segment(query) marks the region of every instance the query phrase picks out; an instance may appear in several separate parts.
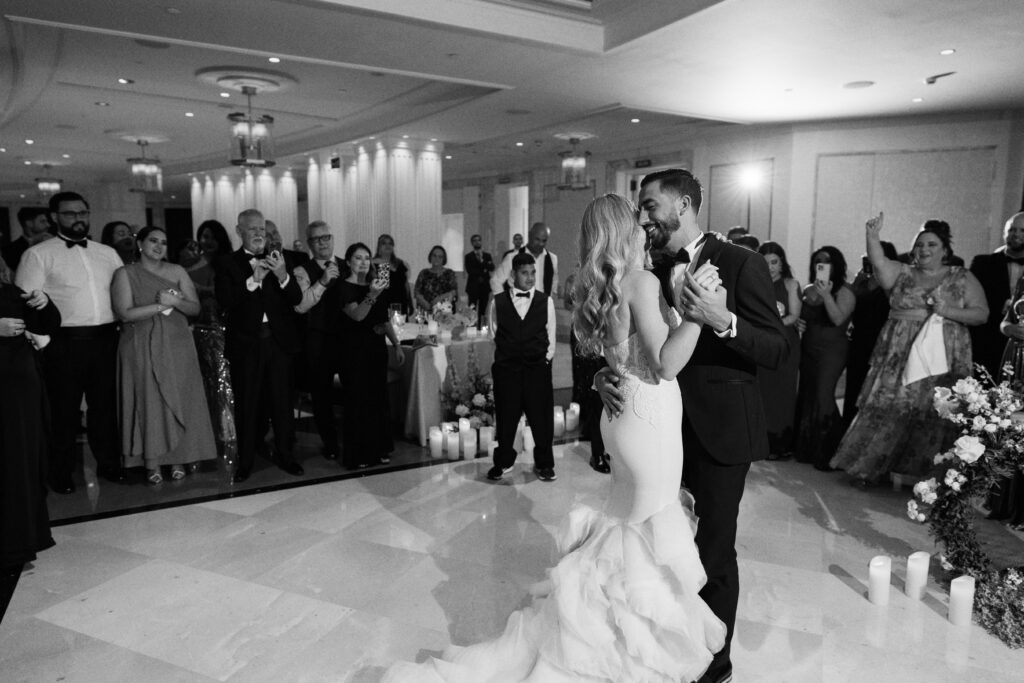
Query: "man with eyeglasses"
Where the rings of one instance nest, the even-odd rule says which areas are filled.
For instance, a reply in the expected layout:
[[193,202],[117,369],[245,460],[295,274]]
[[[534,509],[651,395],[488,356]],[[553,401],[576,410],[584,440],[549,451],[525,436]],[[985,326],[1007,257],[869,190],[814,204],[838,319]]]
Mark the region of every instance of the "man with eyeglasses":
[[57,493],[68,494],[74,492],[75,444],[80,421],[79,412],[83,395],[86,399],[88,444],[97,463],[96,472],[102,478],[117,482],[126,480],[121,463],[116,411],[116,359],[118,334],[111,305],[110,287],[114,272],[124,264],[114,249],[90,239],[90,208],[83,196],[73,192],[60,192],[51,197],[49,204],[51,219],[57,227],[57,238],[44,241],[29,248],[23,256],[16,275],[16,284],[26,291],[43,290],[61,312],[62,326],[45,349],[45,371],[52,423],[49,462],[50,487]]
[[302,292],[302,300],[294,309],[306,316],[305,353],[307,365],[307,380],[311,394],[314,419],[323,444],[323,456],[330,460],[337,460],[340,451],[332,401],[335,374],[340,373],[341,304],[338,284],[343,264],[340,258],[334,256],[334,241],[331,228],[326,222],[318,220],[310,223],[307,229],[307,242],[313,258],[294,270],[294,277]]

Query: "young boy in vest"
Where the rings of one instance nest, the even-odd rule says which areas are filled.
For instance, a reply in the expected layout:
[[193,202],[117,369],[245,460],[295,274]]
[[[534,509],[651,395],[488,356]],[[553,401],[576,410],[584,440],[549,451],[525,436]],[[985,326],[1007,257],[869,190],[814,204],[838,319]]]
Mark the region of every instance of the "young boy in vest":
[[553,409],[552,362],[556,346],[556,320],[553,299],[536,289],[536,264],[533,256],[528,253],[519,253],[512,259],[513,287],[496,295],[490,316],[490,325],[494,335],[495,351],[492,375],[494,390],[497,446],[494,453],[494,466],[486,473],[489,480],[496,481],[513,468],[516,457],[513,443],[521,416],[525,415],[532,430],[535,443],[535,475],[542,481],[554,481],[556,477],[553,465]]

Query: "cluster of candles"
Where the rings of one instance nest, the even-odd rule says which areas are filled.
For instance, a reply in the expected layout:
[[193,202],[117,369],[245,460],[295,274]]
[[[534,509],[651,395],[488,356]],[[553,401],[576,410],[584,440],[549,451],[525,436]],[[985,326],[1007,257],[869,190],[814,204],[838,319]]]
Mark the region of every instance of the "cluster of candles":
[[[960,576],[951,582],[948,616],[949,621],[956,626],[970,625],[972,615],[975,587],[975,579],[970,576]],[[887,605],[889,601],[890,580],[892,560],[887,556],[880,555],[873,558],[869,564],[869,580],[868,599],[874,604],[881,606]],[[921,600],[928,580],[930,554],[919,550],[908,556],[905,592],[911,600]]]
[[[494,439],[496,429],[492,426],[482,426],[477,429],[473,428],[470,418],[461,418],[456,422],[447,422],[429,428],[428,438],[431,457],[435,459],[446,457],[449,461],[486,455],[492,457],[497,443]],[[580,408],[579,403],[571,402],[567,409],[560,406],[554,407],[554,437],[560,437],[579,428]],[[515,450],[531,453],[536,445],[532,430],[523,417],[520,421],[514,446]]]
[[[436,320],[430,319],[420,329],[425,331],[426,336],[434,337],[443,342],[448,343],[452,341],[452,331],[449,329],[441,329],[439,324]],[[488,334],[488,328],[485,326],[478,330],[474,325],[469,325],[464,328],[464,338],[469,339],[485,338]]]

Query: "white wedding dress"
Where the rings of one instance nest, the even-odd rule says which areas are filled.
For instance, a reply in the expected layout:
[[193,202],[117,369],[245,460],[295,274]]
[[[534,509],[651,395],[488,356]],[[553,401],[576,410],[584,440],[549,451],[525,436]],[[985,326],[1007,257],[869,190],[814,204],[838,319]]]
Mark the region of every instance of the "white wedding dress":
[[681,436],[682,402],[677,382],[661,380],[651,371],[636,334],[605,350],[609,364],[624,375],[625,409],[620,417],[601,423],[607,453],[611,454],[611,491],[603,512],[579,505],[571,512],[559,535],[558,546],[564,556],[550,572],[530,607],[512,613],[501,637],[467,647],[449,646],[442,658],[420,664],[398,663],[386,672],[384,682],[449,683],[556,683],[564,681],[610,681],[640,683],[693,681],[701,676],[725,641],[725,626],[697,594],[707,580],[694,541],[696,522],[688,493],[681,503],[679,486],[683,459]]

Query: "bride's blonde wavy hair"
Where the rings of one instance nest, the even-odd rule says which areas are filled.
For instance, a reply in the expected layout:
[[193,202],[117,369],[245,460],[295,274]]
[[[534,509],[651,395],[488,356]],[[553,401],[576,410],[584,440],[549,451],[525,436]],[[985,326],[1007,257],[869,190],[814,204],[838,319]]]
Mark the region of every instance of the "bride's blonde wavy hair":
[[580,352],[586,355],[603,355],[605,337],[612,321],[616,318],[622,299],[621,280],[628,270],[640,266],[639,260],[642,250],[642,231],[638,230],[638,212],[636,206],[626,198],[615,194],[607,194],[593,200],[584,211],[579,238],[579,270],[573,289],[575,305],[573,312],[573,325]]

